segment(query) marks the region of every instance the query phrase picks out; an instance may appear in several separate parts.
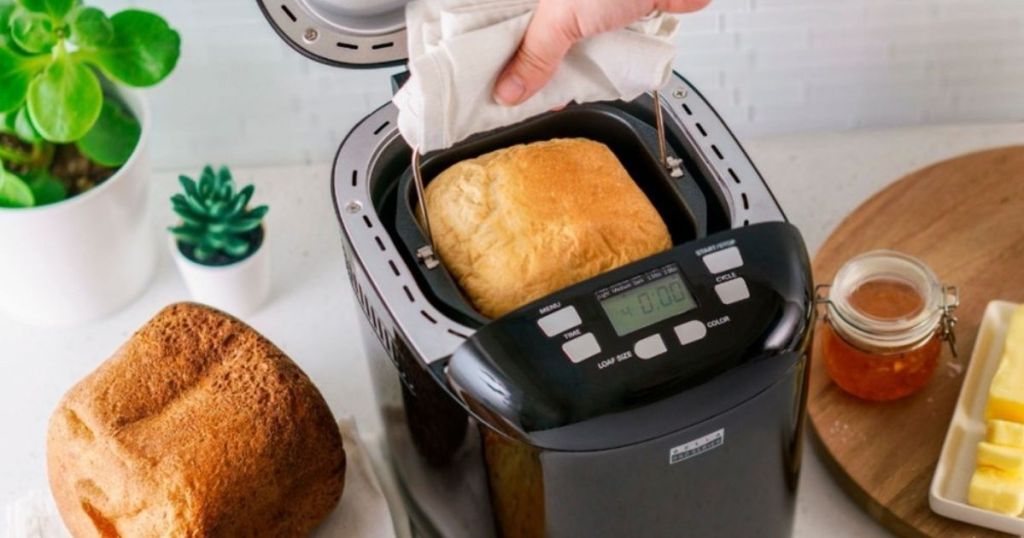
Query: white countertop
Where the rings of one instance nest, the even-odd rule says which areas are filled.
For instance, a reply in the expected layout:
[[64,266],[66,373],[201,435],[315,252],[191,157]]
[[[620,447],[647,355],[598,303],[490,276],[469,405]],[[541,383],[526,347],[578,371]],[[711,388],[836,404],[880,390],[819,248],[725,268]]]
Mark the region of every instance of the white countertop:
[[[357,311],[346,275],[338,228],[329,193],[330,164],[319,165],[234,170],[238,182],[256,184],[256,201],[269,203],[274,290],[268,305],[246,320],[290,355],[313,379],[336,414],[354,414],[363,432],[371,437],[380,429],[358,333]],[[801,228],[812,254],[844,216],[873,193],[900,176],[933,162],[973,150],[1024,143],[1024,124],[930,127],[864,132],[777,137],[751,141],[745,145],[794,224]],[[0,317],[0,422],[7,433],[0,441],[0,509],[27,493],[45,489],[45,435],[48,417],[63,393],[106,358],[163,305],[189,298],[166,250],[149,291],[127,308],[111,318],[72,329],[31,328]],[[795,537],[874,537],[888,534],[844,495],[808,445],[805,455],[796,518]],[[177,172],[154,174],[154,241],[167,242],[160,230],[173,220],[167,199],[177,186]],[[0,536],[5,536],[5,518],[0,511]]]

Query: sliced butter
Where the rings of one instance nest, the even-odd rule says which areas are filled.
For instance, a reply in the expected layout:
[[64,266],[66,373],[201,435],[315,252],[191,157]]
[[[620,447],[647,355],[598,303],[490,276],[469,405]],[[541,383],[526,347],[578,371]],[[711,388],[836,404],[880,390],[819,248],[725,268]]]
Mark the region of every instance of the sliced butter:
[[982,442],[978,444],[977,461],[978,467],[993,467],[1013,475],[1018,478],[1024,477],[1024,449],[999,445],[986,442]]
[[1013,314],[1007,334],[1002,357],[990,387],[986,415],[987,420],[998,419],[1020,423],[1024,423],[1024,307],[1018,307]]
[[993,444],[1024,449],[1024,424],[997,419],[988,421],[987,426],[987,430],[986,441]]
[[968,501],[970,505],[987,510],[1013,516],[1017,516],[1024,512],[1024,479],[1003,472],[991,467],[979,467],[972,477],[969,488]]

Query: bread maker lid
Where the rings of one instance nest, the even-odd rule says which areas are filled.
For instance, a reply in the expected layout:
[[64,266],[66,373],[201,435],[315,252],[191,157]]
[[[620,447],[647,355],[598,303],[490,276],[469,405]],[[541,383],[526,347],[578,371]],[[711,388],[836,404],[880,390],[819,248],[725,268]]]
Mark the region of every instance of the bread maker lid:
[[400,64],[408,59],[405,22],[405,6],[409,0],[256,0],[271,25],[288,44],[307,57],[331,65],[354,68],[373,68]]

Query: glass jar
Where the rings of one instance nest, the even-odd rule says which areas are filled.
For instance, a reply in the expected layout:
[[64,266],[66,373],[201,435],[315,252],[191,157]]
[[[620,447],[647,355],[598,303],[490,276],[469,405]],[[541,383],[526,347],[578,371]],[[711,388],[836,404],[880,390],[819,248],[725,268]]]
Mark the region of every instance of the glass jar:
[[821,337],[821,350],[829,377],[846,392],[867,400],[884,401],[905,397],[925,387],[936,368],[944,339],[948,342],[955,357],[956,353],[953,329],[956,320],[951,311],[959,305],[958,288],[940,284],[934,272],[919,259],[895,251],[880,250],[858,255],[841,267],[831,286],[819,286],[819,301],[828,305]]

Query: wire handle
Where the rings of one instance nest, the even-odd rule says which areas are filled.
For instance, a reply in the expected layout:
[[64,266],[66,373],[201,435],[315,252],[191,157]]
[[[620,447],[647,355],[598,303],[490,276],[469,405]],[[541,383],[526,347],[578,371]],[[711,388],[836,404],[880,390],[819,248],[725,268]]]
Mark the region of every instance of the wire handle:
[[422,212],[427,244],[416,250],[416,257],[422,261],[427,269],[434,269],[440,264],[435,254],[433,237],[429,214],[425,197],[425,189],[421,169],[421,155],[418,148],[413,148],[411,165],[413,177],[419,202],[419,207]]
[[655,110],[655,120],[658,137],[658,143],[659,155],[662,166],[668,171],[671,177],[676,178],[681,178],[684,174],[681,166],[683,162],[682,159],[668,155],[666,132],[664,118],[664,114],[659,90],[654,90],[652,94]]

